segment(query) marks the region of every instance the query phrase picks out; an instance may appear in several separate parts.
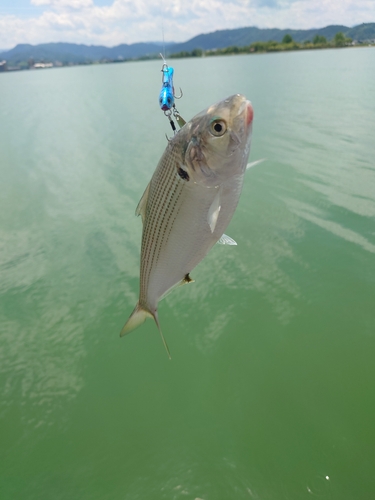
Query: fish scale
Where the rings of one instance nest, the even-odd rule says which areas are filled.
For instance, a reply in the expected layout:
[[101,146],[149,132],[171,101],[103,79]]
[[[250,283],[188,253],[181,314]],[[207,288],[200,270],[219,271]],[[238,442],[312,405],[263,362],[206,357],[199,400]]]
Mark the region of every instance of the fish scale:
[[[145,256],[141,263],[141,286],[140,295],[142,303],[145,303],[145,293],[151,269],[157,264],[160,253],[166,240],[165,237],[168,225],[179,198],[183,185],[182,181],[179,182],[176,175],[176,170],[172,162],[166,163],[162,162],[160,166],[161,175],[155,179],[155,187],[153,191],[154,194],[147,204],[147,211],[149,215],[142,239],[142,246],[141,253]],[[169,232],[171,231],[173,224],[169,228]],[[168,196],[171,200],[167,203]],[[172,208],[171,206],[172,200],[174,201]]]
[[188,122],[169,142],[137,207],[136,214],[142,216],[143,227],[141,253],[139,301],[120,334],[126,335],[150,317],[155,320],[168,353],[168,349],[160,328],[157,309],[159,301],[176,286],[192,282],[189,273],[205,256],[215,243],[221,240],[235,242],[223,234],[232,217],[237,205],[242,187],[250,146],[253,112],[252,107],[245,97],[237,94],[211,106]]

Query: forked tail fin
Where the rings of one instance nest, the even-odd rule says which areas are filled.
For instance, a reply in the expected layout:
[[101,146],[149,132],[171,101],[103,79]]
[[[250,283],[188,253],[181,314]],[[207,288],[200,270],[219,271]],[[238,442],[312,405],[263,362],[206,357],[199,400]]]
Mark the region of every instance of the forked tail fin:
[[135,329],[139,326],[145,321],[147,317],[153,317],[151,313],[140,306],[138,301],[132,313],[122,329],[120,333],[120,337],[121,337],[129,333]]
[[159,331],[165,348],[168,355],[169,359],[171,359],[170,351],[164,337],[162,333],[158,319],[157,311],[153,313],[141,307],[138,302],[132,313],[122,329],[120,333],[120,337],[122,337],[135,329],[143,323],[148,317],[153,318],[157,326]]
[[158,328],[160,334],[169,359],[171,359],[171,357],[169,349],[165,339],[161,330],[160,325],[158,319],[158,315],[156,310],[153,316],[153,317]]

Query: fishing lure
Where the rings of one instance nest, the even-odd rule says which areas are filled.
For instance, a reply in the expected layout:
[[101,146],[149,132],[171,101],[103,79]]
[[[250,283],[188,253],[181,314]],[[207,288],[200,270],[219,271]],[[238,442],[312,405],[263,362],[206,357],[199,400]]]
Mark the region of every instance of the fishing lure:
[[174,92],[173,79],[174,69],[168,66],[164,60],[164,62],[161,70],[163,74],[162,79],[162,87],[159,96],[159,104],[161,109],[165,112],[171,110],[174,105],[174,101],[175,97]]
[[167,64],[162,54],[159,55],[163,58],[162,73],[162,87],[159,96],[159,105],[161,109],[170,121],[171,126],[174,133],[176,132],[176,128],[172,118],[172,113],[175,118],[180,128],[187,122],[182,118],[175,105],[175,99],[180,99],[183,95],[180,87],[180,95],[176,96],[175,94],[173,82],[174,69]]

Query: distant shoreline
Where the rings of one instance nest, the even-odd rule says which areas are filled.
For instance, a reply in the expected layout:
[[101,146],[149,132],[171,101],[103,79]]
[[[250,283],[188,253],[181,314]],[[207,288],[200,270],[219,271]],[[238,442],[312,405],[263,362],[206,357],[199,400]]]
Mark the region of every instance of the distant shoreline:
[[221,55],[251,54],[256,53],[281,52],[304,50],[316,50],[320,49],[354,47],[375,46],[375,41],[364,43],[360,43],[351,39],[346,37],[342,32],[337,32],[333,39],[329,41],[323,36],[316,35],[312,41],[308,40],[301,43],[293,40],[292,36],[288,34],[284,36],[282,43],[272,40],[265,42],[258,41],[242,47],[234,46],[230,46],[222,49],[208,50],[204,51],[200,49],[195,49],[190,52],[184,51],[170,55],[170,58],[199,57],[207,57]]
[[[341,33],[337,33],[334,39],[330,41],[325,40],[321,40],[322,37],[317,36],[315,41],[306,41],[302,43],[296,42],[287,34],[282,42],[277,42],[272,40],[265,42],[254,42],[246,46],[230,46],[225,48],[205,50],[197,48],[190,51],[182,51],[168,55],[168,59],[198,58],[231,55],[243,55],[286,52],[304,50],[338,49],[345,48],[375,47],[375,41],[367,42],[357,42],[347,38]],[[34,69],[42,69],[62,67],[67,67],[121,63],[151,60],[156,60],[160,58],[160,54],[155,54],[125,59],[103,59],[95,61],[75,62],[45,61],[38,61],[30,60],[17,66],[7,66],[7,61],[1,61],[1,52],[0,54],[0,73],[5,72],[10,72]]]

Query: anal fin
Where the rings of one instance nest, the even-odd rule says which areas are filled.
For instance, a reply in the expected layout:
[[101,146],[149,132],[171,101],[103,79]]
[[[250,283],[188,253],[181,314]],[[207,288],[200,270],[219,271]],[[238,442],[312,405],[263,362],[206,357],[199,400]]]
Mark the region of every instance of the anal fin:
[[186,284],[193,283],[196,281],[190,277],[189,273],[187,273],[182,280],[177,283],[170,288],[160,297],[159,301],[163,299],[167,296],[175,289]]
[[195,280],[190,277],[189,273],[187,273],[184,278],[180,283],[179,285],[187,284],[195,282]]

